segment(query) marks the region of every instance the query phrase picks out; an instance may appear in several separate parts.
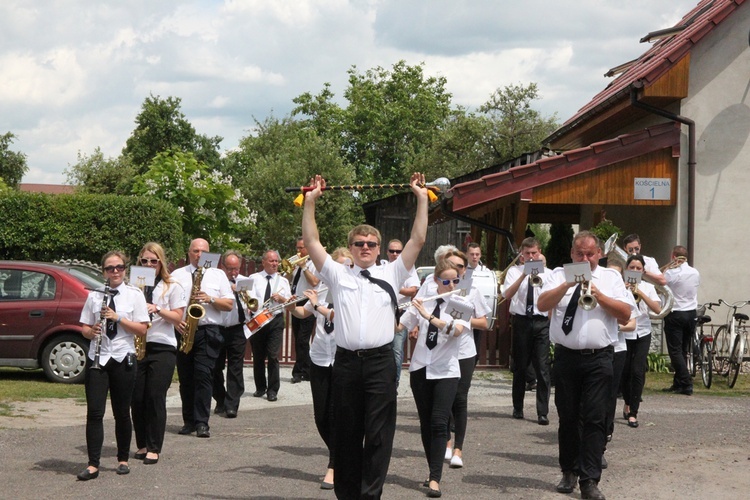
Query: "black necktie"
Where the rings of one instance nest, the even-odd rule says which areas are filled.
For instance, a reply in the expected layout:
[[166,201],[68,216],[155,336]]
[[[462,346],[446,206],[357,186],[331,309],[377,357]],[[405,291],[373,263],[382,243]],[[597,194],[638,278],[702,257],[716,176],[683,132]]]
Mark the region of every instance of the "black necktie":
[[394,309],[394,313],[396,321],[398,321],[399,315],[398,309],[398,305],[394,290],[389,283],[383,280],[376,278],[372,277],[369,271],[365,269],[366,270],[359,271],[361,275],[374,284],[378,286],[387,292],[390,296],[392,305]]
[[527,288],[526,311],[526,316],[530,318],[533,316],[534,310],[534,288],[532,285],[532,281],[530,276],[527,281]]
[[[431,351],[437,344],[438,328],[430,322],[428,328],[426,341],[426,345]],[[440,313],[440,305],[445,301],[442,299],[436,299],[436,305],[431,315],[439,319]]]
[[[243,325],[246,321],[246,318],[243,306],[240,300],[240,298],[238,293],[235,289],[234,293],[235,299],[235,303],[238,311],[238,315],[239,323]],[[236,283],[236,280],[232,278],[231,283]]]
[[296,293],[297,284],[298,284],[300,277],[303,272],[302,268],[298,267],[294,277],[293,280],[291,287],[291,293],[294,294]]
[[[327,318],[324,324],[324,331],[329,334],[333,332],[334,328],[334,326],[333,321],[329,321]],[[330,303],[328,307],[332,312],[334,308],[334,303]],[[333,316],[333,312],[330,313],[331,317]]]
[[264,296],[264,303],[268,302],[271,296],[271,282],[272,276],[267,274],[266,279],[268,280]]
[[580,282],[576,287],[571,298],[566,310],[565,315],[563,319],[562,328],[563,332],[567,335],[571,332],[574,318],[577,309],[580,296],[581,288]]
[[[106,333],[108,338],[114,339],[117,333],[117,324],[111,319],[107,321],[107,331]],[[116,311],[115,303],[113,298],[120,292],[116,290],[112,290],[110,300],[108,306],[112,311]]]

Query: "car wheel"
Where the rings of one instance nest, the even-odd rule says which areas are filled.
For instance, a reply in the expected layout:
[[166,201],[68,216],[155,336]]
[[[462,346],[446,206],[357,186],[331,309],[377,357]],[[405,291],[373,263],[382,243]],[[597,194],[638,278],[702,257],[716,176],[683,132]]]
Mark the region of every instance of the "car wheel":
[[45,374],[50,381],[65,383],[78,383],[83,382],[86,360],[86,354],[88,350],[88,343],[82,336],[69,334],[53,338],[43,349],[41,359],[41,365]]

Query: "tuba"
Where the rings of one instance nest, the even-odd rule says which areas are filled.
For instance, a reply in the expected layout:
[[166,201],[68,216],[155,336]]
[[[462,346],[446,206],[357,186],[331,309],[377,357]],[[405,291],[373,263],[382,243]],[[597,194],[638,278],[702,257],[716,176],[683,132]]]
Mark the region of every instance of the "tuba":
[[185,332],[180,347],[180,351],[186,354],[192,350],[196,332],[199,322],[206,314],[205,308],[197,301],[195,297],[200,291],[204,270],[202,267],[198,267],[193,275],[193,285],[191,289],[191,294],[186,313],[186,323]]
[[[674,296],[671,290],[668,286],[663,286],[652,282],[644,275],[643,279],[648,282],[654,285],[658,295],[660,296],[662,304],[662,310],[658,313],[649,312],[649,317],[653,320],[659,320],[664,318],[671,310],[674,304]],[[604,254],[610,262],[611,260],[620,264],[623,270],[625,265],[629,256],[625,251],[616,244],[617,237],[617,233],[613,233],[604,244]]]

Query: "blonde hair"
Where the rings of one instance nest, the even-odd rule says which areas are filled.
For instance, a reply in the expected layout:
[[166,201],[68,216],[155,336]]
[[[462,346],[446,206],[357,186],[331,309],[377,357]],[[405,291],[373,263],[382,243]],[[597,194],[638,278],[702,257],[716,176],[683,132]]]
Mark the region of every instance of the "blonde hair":
[[162,246],[156,242],[147,242],[142,248],[139,253],[138,259],[140,260],[143,256],[144,252],[148,251],[156,255],[161,265],[159,271],[159,277],[165,284],[162,294],[162,298],[166,294],[172,281],[171,276],[168,270],[167,265],[165,252]]

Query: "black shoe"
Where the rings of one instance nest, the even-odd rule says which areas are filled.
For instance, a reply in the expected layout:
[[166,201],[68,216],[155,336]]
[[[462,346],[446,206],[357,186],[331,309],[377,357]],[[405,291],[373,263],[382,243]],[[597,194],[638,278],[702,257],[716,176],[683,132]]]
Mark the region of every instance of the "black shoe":
[[608,462],[605,457],[606,456],[602,455],[601,464],[601,468],[603,469],[607,469],[608,467]]
[[661,391],[667,393],[672,393],[677,392],[681,389],[679,387],[672,385],[672,386],[665,388],[661,389]]
[[526,391],[535,391],[537,387],[537,385],[535,382],[531,382],[526,384]]
[[693,388],[691,387],[685,387],[675,391],[678,394],[686,395],[691,396],[693,393]]
[[273,402],[277,401],[277,395],[276,393],[272,391],[268,391],[267,395],[267,399],[269,402]]
[[196,433],[197,437],[202,438],[208,438],[210,437],[210,433],[208,425],[204,424],[198,424],[196,427]]
[[159,459],[157,455],[157,458],[144,458],[143,463],[145,465],[150,465],[158,463]]
[[295,377],[297,376],[293,377],[292,376],[291,382],[292,384],[296,384],[301,382],[303,380],[299,377]]
[[119,464],[116,469],[116,473],[119,475],[125,475],[130,473],[130,469],[128,465],[126,464]]
[[142,460],[146,458],[147,453],[145,452],[141,453],[137,453],[137,451],[134,455],[134,459],[138,460]]
[[85,470],[81,472],[77,475],[77,479],[81,481],[88,481],[88,480],[97,478],[99,474],[99,470],[93,471],[95,472],[90,472],[88,468],[85,469]]
[[225,408],[224,405],[217,405],[214,411],[214,414],[221,415],[227,412]]
[[514,409],[512,415],[513,418],[516,419],[523,419],[524,417],[523,411]]
[[442,496],[442,492],[440,490],[432,489],[434,488],[429,488],[427,493],[427,497],[434,498],[439,498]]
[[563,472],[562,478],[558,484],[556,490],[561,493],[570,493],[574,491],[577,481],[578,477],[576,473],[571,471]]
[[178,434],[183,435],[188,435],[192,434],[195,430],[195,428],[193,425],[189,425],[185,424],[178,432]]
[[253,393],[253,397],[259,398],[264,396],[266,392],[265,390],[257,390]]
[[226,413],[226,418],[236,418],[237,416],[237,410],[231,409],[227,409],[225,413]]
[[596,481],[592,479],[588,479],[590,480],[583,481],[580,486],[582,499],[601,500],[605,500],[605,497],[598,488],[598,485]]
[[545,415],[540,415],[538,418],[538,424],[544,426],[545,426],[549,425],[549,421],[547,416]]

